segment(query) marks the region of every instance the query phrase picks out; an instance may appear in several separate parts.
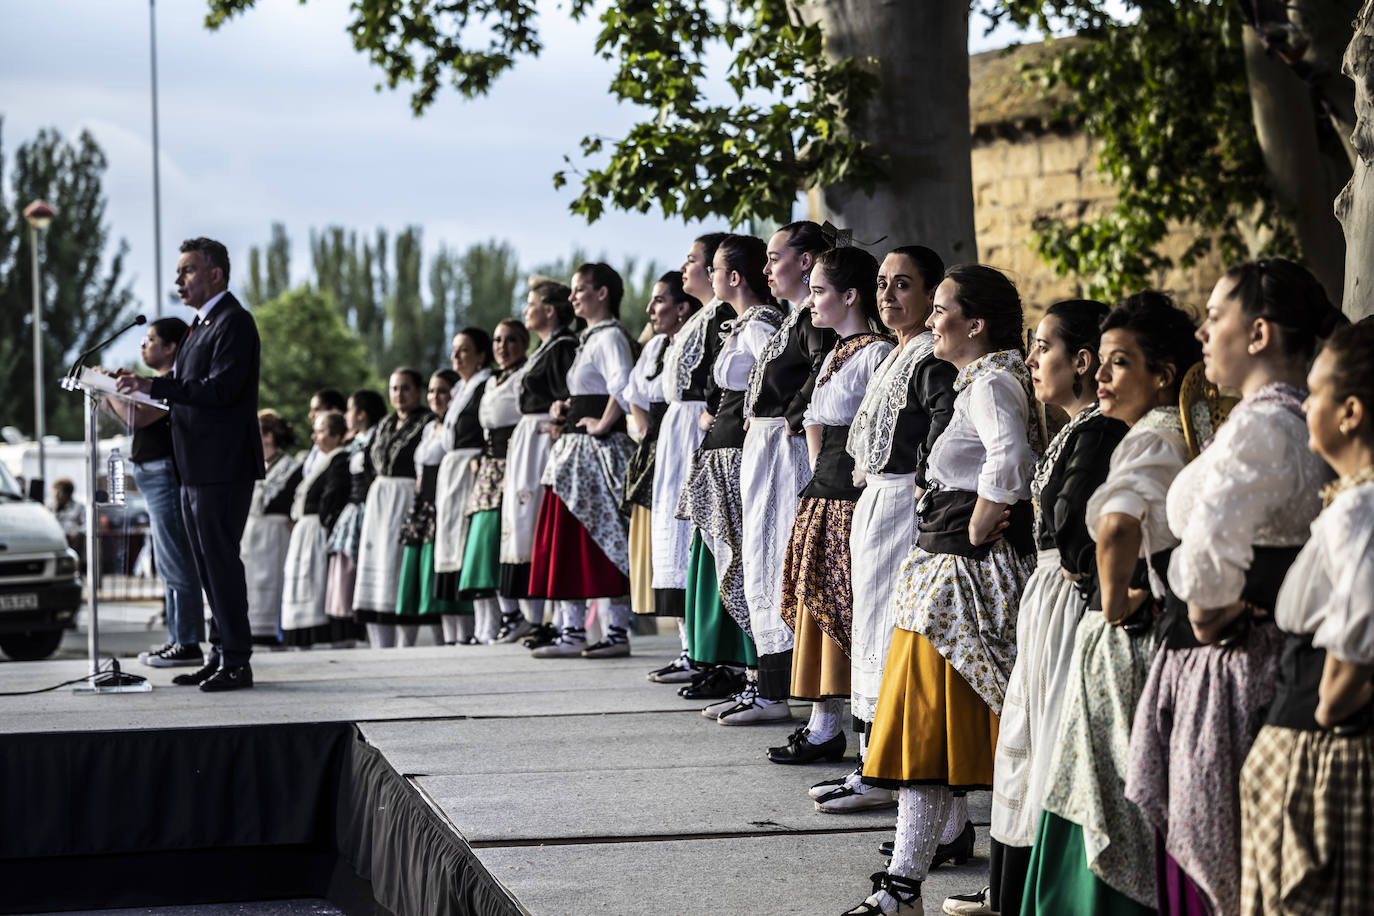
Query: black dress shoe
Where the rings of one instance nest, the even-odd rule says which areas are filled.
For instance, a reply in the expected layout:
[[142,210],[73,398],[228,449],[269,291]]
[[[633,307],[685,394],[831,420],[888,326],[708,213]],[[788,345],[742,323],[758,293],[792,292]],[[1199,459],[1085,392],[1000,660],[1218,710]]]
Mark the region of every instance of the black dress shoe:
[[[950,860],[956,865],[963,865],[972,858],[974,849],[975,833],[974,827],[970,820],[956,839],[950,843],[938,845],[931,864],[931,868],[937,867]],[[890,858],[893,854],[894,843],[888,840],[880,845],[880,855]]]
[[692,682],[680,688],[678,692],[681,697],[691,700],[714,699],[723,699],[739,693],[745,685],[745,679],[742,674],[723,666],[714,666],[695,677]]
[[804,726],[794,731],[786,745],[768,749],[768,760],[781,764],[808,764],[822,759],[828,762],[838,762],[845,756],[846,738],[843,730],[822,744],[812,744],[807,737],[810,731]]
[[523,647],[531,650],[552,644],[561,636],[561,631],[550,624],[541,623],[531,631],[529,636],[522,641]]
[[211,653],[205,665],[193,672],[177,675],[172,680],[172,684],[180,686],[197,686],[208,680],[219,670],[221,659],[219,655]]
[[250,665],[246,663],[242,665],[223,667],[200,685],[200,690],[206,692],[218,692],[249,688],[253,687],[253,677]]

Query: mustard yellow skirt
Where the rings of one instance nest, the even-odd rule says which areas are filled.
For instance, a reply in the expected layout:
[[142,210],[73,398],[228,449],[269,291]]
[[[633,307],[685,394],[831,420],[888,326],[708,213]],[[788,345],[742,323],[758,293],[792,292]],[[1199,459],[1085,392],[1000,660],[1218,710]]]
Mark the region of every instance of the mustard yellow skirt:
[[632,610],[636,614],[655,615],[655,603],[652,585],[653,578],[652,557],[652,514],[650,509],[632,504],[628,540],[628,549],[630,569],[630,590]]
[[897,627],[894,632],[886,663],[863,771],[864,783],[891,788],[915,785],[945,785],[959,789],[988,789],[992,786],[994,757],[998,735],[999,720],[978,694],[922,635]]
[[794,699],[815,701],[827,698],[848,697],[850,693],[851,662],[848,656],[836,640],[822,630],[815,617],[803,607],[797,617],[795,628],[795,643],[792,654],[790,693]]

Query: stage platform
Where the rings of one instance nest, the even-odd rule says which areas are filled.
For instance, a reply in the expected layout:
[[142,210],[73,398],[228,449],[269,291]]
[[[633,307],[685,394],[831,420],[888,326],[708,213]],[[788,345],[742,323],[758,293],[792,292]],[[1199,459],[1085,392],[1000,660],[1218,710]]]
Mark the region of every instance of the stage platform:
[[[842,771],[844,765],[778,766],[766,760],[764,749],[782,742],[799,721],[760,727],[723,727],[704,718],[670,686],[650,684],[643,674],[676,656],[676,636],[639,638],[630,658],[535,660],[517,646],[260,652],[254,658],[255,689],[218,695],[169,686],[173,671],[138,670],[157,685],[151,694],[80,696],[67,691],[0,698],[1,780],[43,782],[42,768],[24,769],[37,753],[78,747],[101,767],[101,784],[118,793],[122,777],[106,772],[122,753],[132,768],[163,766],[138,751],[180,742],[172,758],[224,744],[227,761],[224,780],[244,782],[236,755],[304,755],[319,747],[320,767],[370,769],[372,784],[345,773],[330,823],[411,803],[418,816],[352,830],[372,837],[366,854],[341,854],[376,895],[373,912],[504,912],[542,914],[841,913],[868,893],[868,875],[884,866],[876,847],[891,836],[893,810],[840,816],[817,813],[805,791],[811,783]],[[988,795],[972,796],[971,814],[979,829],[978,858],[964,866],[939,868],[926,883],[926,912],[937,913],[945,893],[978,890],[986,881]],[[24,691],[82,675],[84,661],[0,665],[0,691]],[[30,849],[12,818],[0,855],[13,870],[43,858],[47,869],[60,871],[62,842],[36,836]],[[454,903],[391,886],[411,869],[435,872],[445,868],[464,873],[448,883],[432,876],[427,895],[457,886]],[[216,806],[200,787],[200,798],[168,801],[187,819]],[[243,899],[243,887],[209,888],[201,901]],[[126,774],[129,785],[158,785],[160,776],[140,770]],[[71,800],[36,798],[33,810],[64,811]],[[89,866],[94,850],[70,849],[74,870]],[[121,835],[139,836],[148,824],[116,824]],[[193,902],[129,897],[124,904]],[[89,901],[60,902],[48,909],[89,907]],[[395,854],[384,862],[382,832]],[[141,815],[123,809],[118,818],[136,821]],[[413,840],[403,834],[412,829],[431,836]],[[69,791],[59,780],[46,791]]]

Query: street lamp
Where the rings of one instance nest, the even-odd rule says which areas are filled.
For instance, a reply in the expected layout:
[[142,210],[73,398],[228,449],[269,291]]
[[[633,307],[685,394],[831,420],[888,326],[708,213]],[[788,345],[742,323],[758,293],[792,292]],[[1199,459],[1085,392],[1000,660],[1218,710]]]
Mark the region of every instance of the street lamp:
[[38,445],[38,477],[40,482],[39,499],[43,500],[46,483],[45,450],[44,444],[45,422],[41,326],[41,281],[39,273],[38,244],[38,233],[48,227],[55,215],[55,208],[40,199],[29,204],[24,211],[25,218],[29,224],[32,262],[33,304],[34,391],[35,407],[35,434]]

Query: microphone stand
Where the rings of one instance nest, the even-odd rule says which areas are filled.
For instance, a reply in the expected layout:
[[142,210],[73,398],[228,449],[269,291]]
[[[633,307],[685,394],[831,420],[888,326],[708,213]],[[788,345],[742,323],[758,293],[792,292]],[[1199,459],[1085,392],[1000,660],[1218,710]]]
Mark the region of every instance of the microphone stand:
[[71,366],[65,377],[68,381],[73,380],[78,374],[86,358],[115,340],[133,327],[145,324],[147,320],[145,315],[140,314],[129,323],[110,336],[80,354]]

